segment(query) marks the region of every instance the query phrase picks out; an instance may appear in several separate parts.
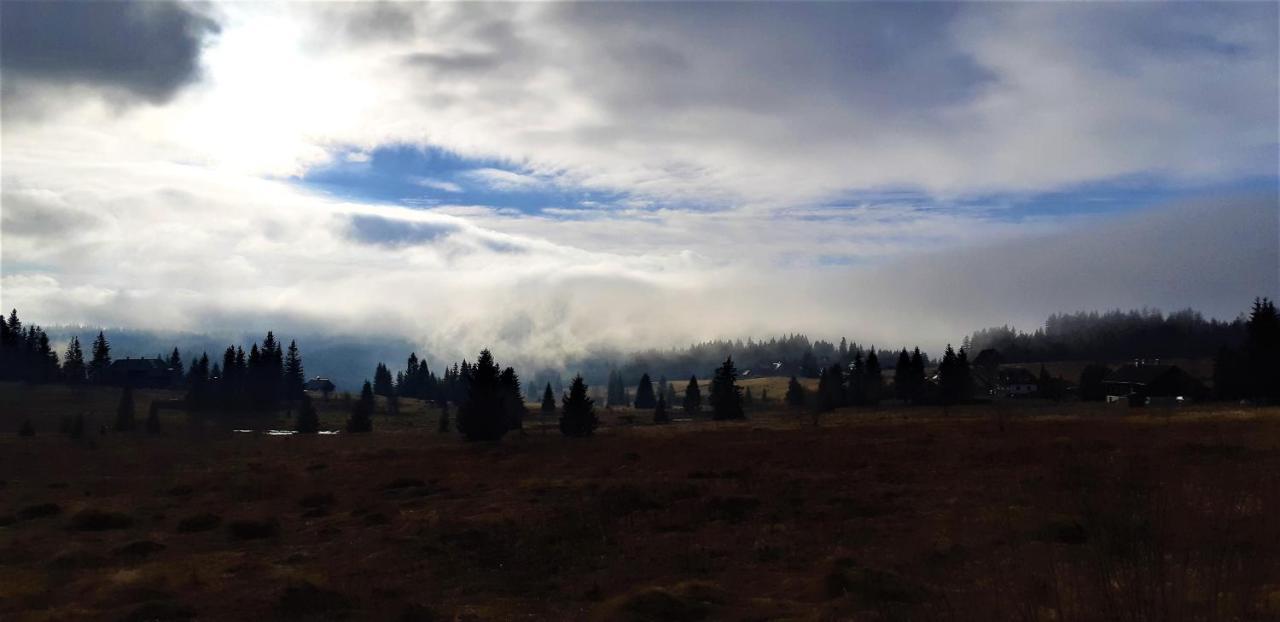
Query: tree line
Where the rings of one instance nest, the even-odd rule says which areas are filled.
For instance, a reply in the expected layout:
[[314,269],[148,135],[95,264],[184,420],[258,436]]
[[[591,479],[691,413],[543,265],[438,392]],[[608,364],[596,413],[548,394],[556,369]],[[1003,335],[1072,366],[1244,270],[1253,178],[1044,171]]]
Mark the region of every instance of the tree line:
[[1138,357],[1161,358],[1202,358],[1212,356],[1223,346],[1238,347],[1246,337],[1246,322],[1242,317],[1229,322],[1205,318],[1199,312],[1189,309],[1167,314],[1155,309],[1122,311],[1118,309],[1101,313],[1096,311],[1056,314],[1049,315],[1043,326],[1029,333],[1004,326],[977,330],[964,340],[964,345],[974,353],[989,349],[998,350],[1007,363],[1072,360],[1114,361]]

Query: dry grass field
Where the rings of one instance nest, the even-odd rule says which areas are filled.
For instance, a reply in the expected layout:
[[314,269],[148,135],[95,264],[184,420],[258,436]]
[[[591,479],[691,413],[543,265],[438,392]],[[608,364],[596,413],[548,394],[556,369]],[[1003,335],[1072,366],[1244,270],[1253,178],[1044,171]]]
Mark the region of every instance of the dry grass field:
[[[782,410],[753,412],[745,423],[690,422],[665,426],[623,425],[615,412],[592,440],[567,440],[531,421],[528,436],[510,435],[499,444],[471,445],[435,432],[436,412],[408,403],[399,419],[376,418],[374,434],[300,437],[226,432],[170,412],[160,436],[92,432],[77,441],[56,433],[59,417],[78,411],[109,424],[116,394],[108,390],[0,386],[0,620],[250,620],[254,619],[491,620],[1253,620],[1280,619],[1280,410],[1213,407],[1143,412],[1089,405],[1012,402],[952,409],[894,408],[824,415],[819,424]],[[323,403],[325,426],[340,427],[342,403]],[[170,397],[162,392],[140,392],[139,417],[151,399]],[[34,438],[14,433],[26,417],[36,425]]]

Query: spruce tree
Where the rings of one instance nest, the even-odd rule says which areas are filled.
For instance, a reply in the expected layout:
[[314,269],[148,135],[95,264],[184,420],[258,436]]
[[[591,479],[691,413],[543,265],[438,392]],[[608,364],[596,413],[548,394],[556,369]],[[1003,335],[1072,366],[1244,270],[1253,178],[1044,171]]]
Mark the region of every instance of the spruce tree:
[[1274,400],[1280,399],[1280,317],[1274,303],[1267,298],[1257,298],[1254,302],[1246,327],[1245,359],[1246,363],[1248,395],[1256,399]]
[[507,430],[523,430],[523,421],[526,414],[526,408],[519,378],[514,369],[508,365],[499,376],[499,382],[501,389],[503,406],[507,419]]
[[911,395],[909,374],[910,376],[911,366],[910,355],[904,347],[898,356],[896,365],[894,371],[894,394],[897,399],[904,402],[909,401]]
[[577,375],[572,382],[569,393],[563,399],[562,415],[559,423],[562,434],[571,437],[586,437],[591,436],[598,425],[598,421],[594,413],[593,402],[587,395],[587,386],[581,375]]
[[153,405],[144,424],[146,431],[150,434],[157,435],[162,432],[161,422],[159,416],[159,409]]
[[958,367],[958,358],[952,346],[948,344],[938,368],[938,382],[939,396],[943,405],[951,405],[960,400],[960,373]]
[[291,341],[284,360],[283,398],[288,401],[300,400],[304,394],[305,374],[302,360],[295,341]]
[[63,361],[62,373],[65,381],[71,384],[76,385],[83,383],[86,378],[86,372],[82,349],[78,337],[73,336],[68,344]]
[[696,376],[691,376],[685,390],[682,406],[685,413],[690,416],[696,416],[701,412],[702,399]]
[[918,347],[914,349],[910,359],[910,366],[908,376],[908,380],[910,399],[913,403],[921,399],[925,385],[925,362],[924,357]]
[[132,386],[126,385],[123,389],[121,396],[118,403],[116,417],[114,424],[114,430],[118,432],[126,432],[134,430],[136,426],[135,419],[135,410]]
[[101,384],[107,382],[107,370],[111,363],[110,348],[109,343],[105,337],[104,332],[100,331],[95,339],[92,349],[92,356],[89,368],[89,377],[93,382]]
[[318,414],[313,404],[311,399],[307,394],[303,393],[300,398],[295,428],[298,433],[305,434],[314,434],[319,432],[319,421]]
[[736,385],[736,370],[731,357],[728,357],[715,374],[712,381],[710,400],[713,412],[713,420],[733,420],[746,418],[743,411],[741,388]]
[[440,413],[438,421],[437,431],[442,434],[449,432],[451,428],[450,421],[450,416],[448,402],[444,400],[440,400]]
[[510,427],[508,404],[500,377],[501,373],[490,352],[486,349],[482,351],[478,360],[466,375],[467,393],[466,400],[458,407],[458,429],[468,441],[495,441],[501,439]]
[[348,433],[367,433],[372,431],[372,415],[374,410],[375,400],[372,385],[367,379],[363,385],[360,397],[353,405],[351,415],[347,422],[346,429]]
[[867,356],[864,367],[863,380],[864,387],[863,392],[864,402],[869,405],[877,405],[881,398],[883,387],[883,374],[879,362],[879,358],[873,346]]
[[640,378],[637,389],[634,403],[634,407],[638,409],[651,409],[657,406],[651,379],[649,375],[645,372]]
[[654,410],[653,421],[656,424],[663,424],[671,422],[666,410],[666,396],[660,393]]
[[376,367],[374,375],[373,386],[374,395],[389,396],[394,392],[392,377],[389,370],[385,364],[379,362]]
[[785,395],[785,400],[788,405],[794,408],[802,408],[805,404],[805,392],[804,388],[798,381],[797,377],[792,375],[788,383],[788,388]]
[[541,404],[541,411],[544,416],[549,416],[555,412],[557,406],[554,394],[550,382],[547,382],[544,391]]
[[185,371],[183,361],[179,350],[175,347],[172,351],[168,360],[168,365],[171,377],[171,384],[177,386],[181,384],[185,376]]

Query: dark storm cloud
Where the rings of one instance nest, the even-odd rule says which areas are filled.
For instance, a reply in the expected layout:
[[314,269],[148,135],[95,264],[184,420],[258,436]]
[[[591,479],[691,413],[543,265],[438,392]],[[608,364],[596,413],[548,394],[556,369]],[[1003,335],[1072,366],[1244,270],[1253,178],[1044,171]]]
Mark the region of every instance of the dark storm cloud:
[[48,2],[0,2],[0,66],[5,71],[5,95],[18,94],[24,85],[31,82],[89,86],[127,95],[153,103],[164,103],[185,85],[198,78],[201,49],[206,39],[220,31],[217,22],[186,5],[164,0],[141,2],[72,2],[57,0]]
[[353,215],[348,224],[348,236],[359,243],[392,247],[405,246],[434,242],[460,230],[456,225],[445,223],[427,223],[393,219],[370,215]]

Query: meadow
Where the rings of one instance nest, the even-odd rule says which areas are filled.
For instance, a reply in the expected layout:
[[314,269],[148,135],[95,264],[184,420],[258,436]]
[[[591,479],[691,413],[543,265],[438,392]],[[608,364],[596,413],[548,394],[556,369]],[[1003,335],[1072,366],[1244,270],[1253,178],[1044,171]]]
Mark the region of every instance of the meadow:
[[[160,435],[100,433],[114,411],[114,390],[0,385],[0,620],[354,619],[403,620],[1280,620],[1280,409],[1207,405],[1161,410],[1027,400],[950,408],[893,406],[841,410],[813,419],[777,405],[751,411],[746,422],[691,421],[655,427],[644,413],[600,410],[604,424],[591,439],[565,439],[532,406],[526,434],[512,433],[497,444],[469,444],[436,430],[437,410],[406,399],[399,418],[377,415],[372,435],[273,436],[240,432],[167,410]],[[57,433],[62,416],[88,412],[91,423],[80,440]],[[326,428],[341,428],[345,404],[317,399]],[[144,418],[150,400],[174,397],[164,391],[139,391],[137,412]],[[33,420],[35,437],[15,434],[23,419]],[[285,416],[258,429],[289,426]]]

